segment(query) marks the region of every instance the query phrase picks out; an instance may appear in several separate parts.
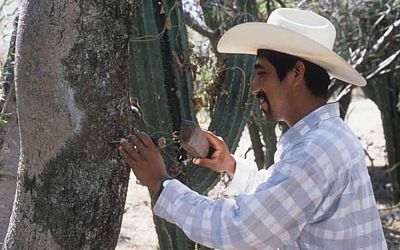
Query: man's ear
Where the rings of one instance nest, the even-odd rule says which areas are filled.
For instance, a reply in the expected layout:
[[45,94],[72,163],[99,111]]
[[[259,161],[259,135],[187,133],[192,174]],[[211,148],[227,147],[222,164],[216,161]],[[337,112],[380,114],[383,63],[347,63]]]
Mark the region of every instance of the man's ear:
[[305,66],[303,62],[299,60],[299,61],[296,62],[293,69],[294,75],[294,79],[293,81],[294,85],[297,85],[301,83],[304,78],[305,70]]

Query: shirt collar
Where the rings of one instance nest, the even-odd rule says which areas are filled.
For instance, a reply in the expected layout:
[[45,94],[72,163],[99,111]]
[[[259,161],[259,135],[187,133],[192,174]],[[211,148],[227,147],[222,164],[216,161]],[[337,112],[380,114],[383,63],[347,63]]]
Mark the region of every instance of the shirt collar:
[[336,101],[335,103],[329,103],[324,105],[313,111],[304,117],[289,129],[280,137],[279,142],[284,149],[291,144],[293,144],[308,132],[316,125],[321,121],[340,116],[339,109],[339,105]]

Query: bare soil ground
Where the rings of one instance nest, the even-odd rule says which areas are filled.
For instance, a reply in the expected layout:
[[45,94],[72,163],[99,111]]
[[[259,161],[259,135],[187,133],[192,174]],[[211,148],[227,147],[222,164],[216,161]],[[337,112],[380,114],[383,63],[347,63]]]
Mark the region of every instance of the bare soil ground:
[[[345,120],[358,136],[369,155],[366,159],[373,182],[379,210],[387,241],[389,245],[389,249],[400,249],[400,206],[392,204],[390,198],[390,188],[387,184],[388,181],[386,171],[387,160],[385,148],[385,143],[379,111],[374,103],[362,97],[360,93],[356,92],[352,103],[349,108],[348,115]],[[129,249],[152,250],[159,249],[158,242],[151,211],[149,194],[146,188],[137,184],[135,177],[131,175],[126,205],[119,241],[116,249]],[[247,130],[243,135],[238,149],[235,155],[243,158],[250,145],[250,140]],[[218,196],[219,190],[225,186],[224,183],[221,183],[211,194],[213,197]],[[246,155],[250,159],[255,159],[251,152]]]

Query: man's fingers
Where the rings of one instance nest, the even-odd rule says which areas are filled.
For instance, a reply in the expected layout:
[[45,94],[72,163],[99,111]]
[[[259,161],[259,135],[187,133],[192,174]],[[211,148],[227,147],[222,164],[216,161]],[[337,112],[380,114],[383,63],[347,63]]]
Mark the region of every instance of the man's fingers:
[[195,158],[193,161],[194,164],[203,166],[208,168],[215,169],[215,168],[217,165],[217,164],[216,160],[205,158]]
[[132,169],[135,165],[135,162],[130,156],[124,149],[122,146],[118,146],[120,147],[118,148],[120,152],[123,157],[128,163],[128,164]]
[[149,147],[154,144],[150,136],[143,132],[141,132],[137,135],[139,139],[140,139],[144,146]]
[[215,134],[209,131],[203,130],[202,130],[204,134],[207,138],[211,145],[215,148],[219,148],[223,146],[224,144],[224,143],[221,137],[216,136]]
[[128,135],[128,138],[130,141],[131,142],[136,146],[138,147],[139,152],[142,152],[145,147],[143,144],[143,143],[138,137],[134,135],[130,135],[129,137]]
[[122,148],[130,157],[134,160],[138,159],[138,155],[139,156],[136,150],[130,145],[126,139],[121,139],[120,143]]

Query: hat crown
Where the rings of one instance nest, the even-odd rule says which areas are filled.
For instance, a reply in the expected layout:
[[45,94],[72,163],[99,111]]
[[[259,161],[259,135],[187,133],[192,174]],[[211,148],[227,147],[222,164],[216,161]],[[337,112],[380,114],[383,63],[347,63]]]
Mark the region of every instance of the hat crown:
[[301,10],[295,9],[284,8],[280,8],[272,12],[269,17],[267,23],[273,25],[285,28],[292,31],[300,34],[309,38],[331,50],[332,50],[335,41],[336,33],[335,28],[331,22],[325,18],[310,11]]

